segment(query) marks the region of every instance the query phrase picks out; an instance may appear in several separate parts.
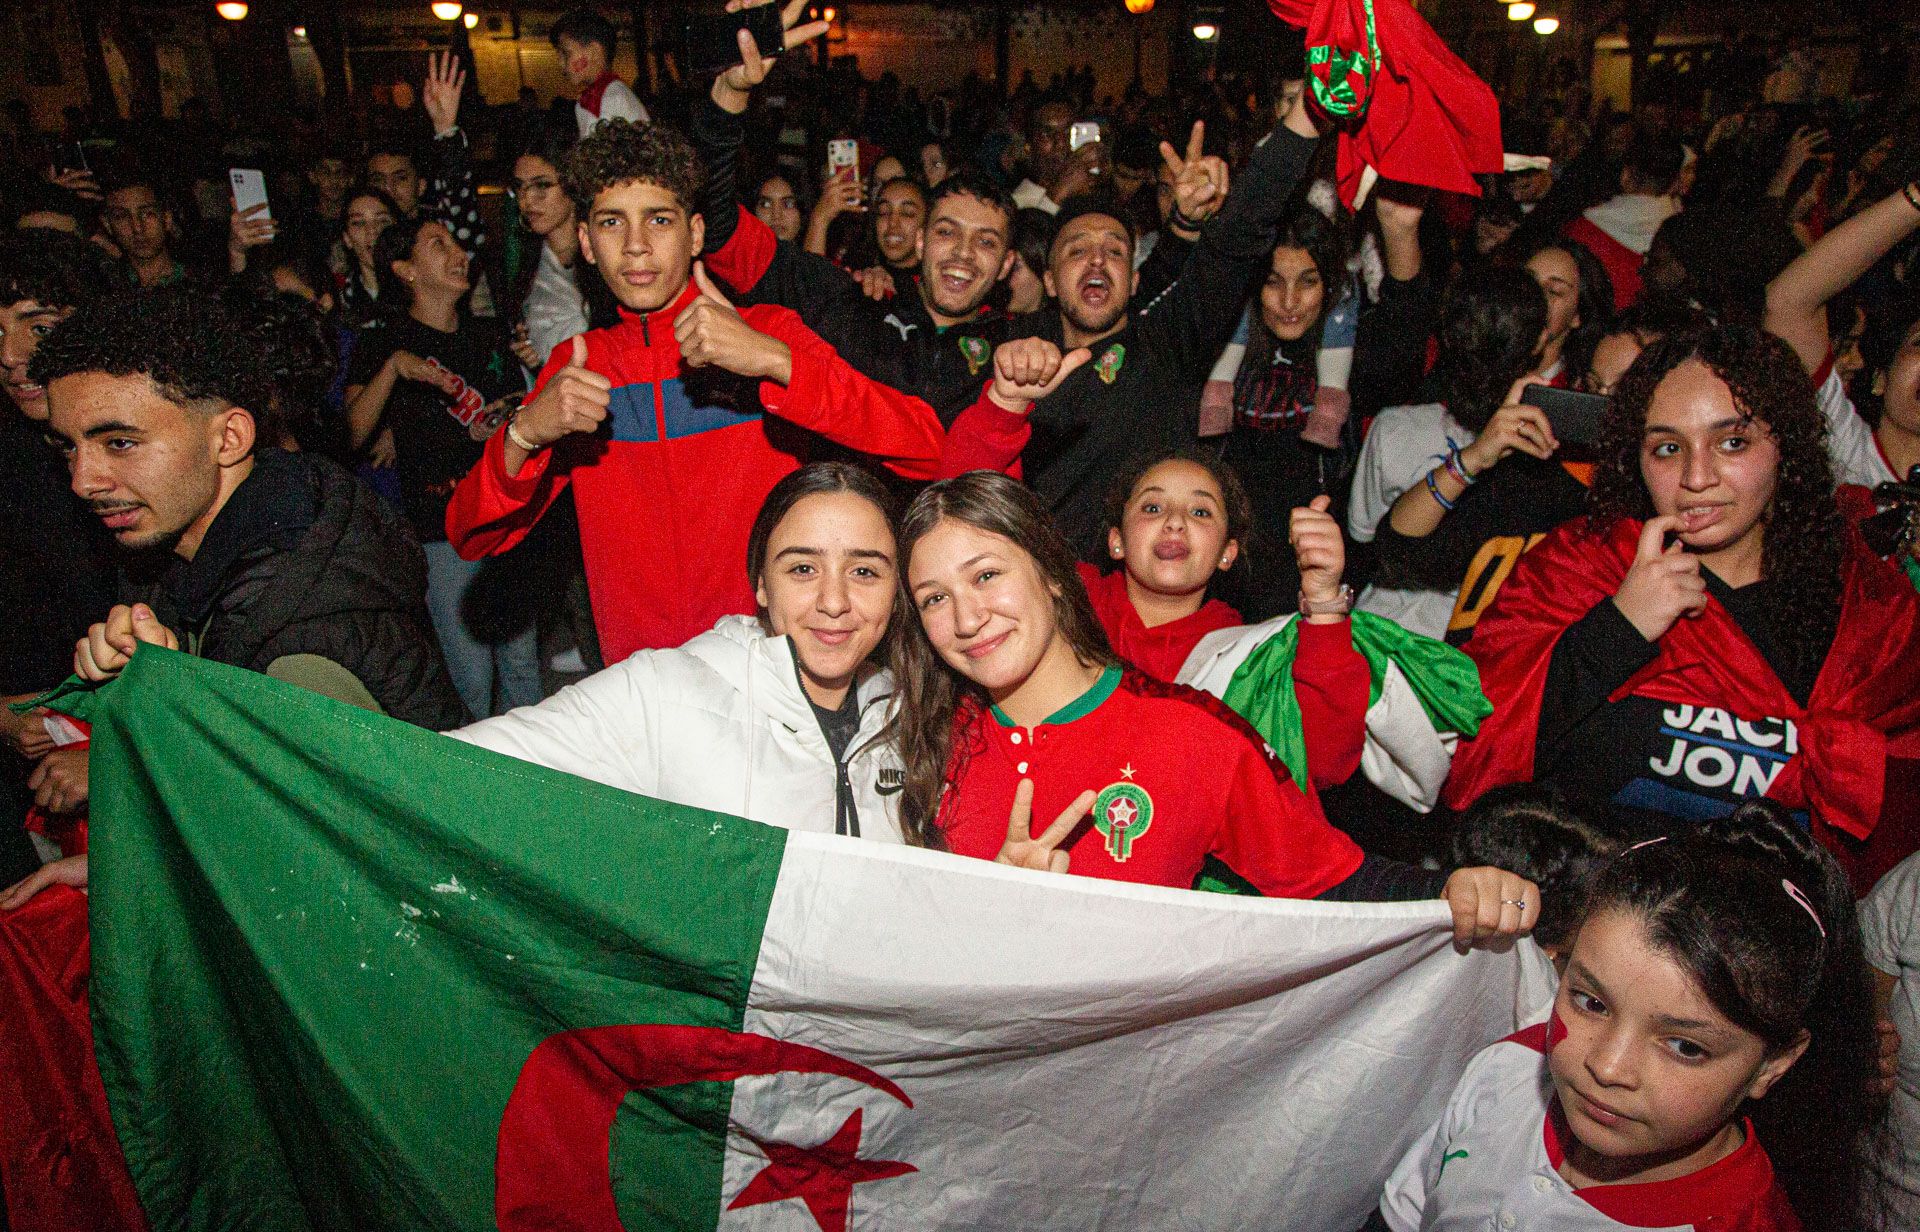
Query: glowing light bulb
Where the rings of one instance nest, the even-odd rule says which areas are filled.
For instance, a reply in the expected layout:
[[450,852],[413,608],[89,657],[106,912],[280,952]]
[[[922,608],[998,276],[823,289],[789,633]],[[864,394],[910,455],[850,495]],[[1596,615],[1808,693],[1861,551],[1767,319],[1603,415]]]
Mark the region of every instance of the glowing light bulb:
[[247,17],[249,10],[249,5],[242,0],[222,0],[215,5],[216,13],[224,19],[231,21],[240,21]]
[[1192,34],[1198,41],[1211,41],[1218,37],[1218,27],[1211,23],[1202,22],[1195,24],[1192,28]]
[[475,29],[479,23],[479,15],[472,12],[465,12],[461,19],[465,28],[469,30]]
[[821,12],[822,19],[830,24],[836,20],[837,16],[837,10],[832,7],[827,7]]
[[458,19],[462,16],[463,5],[456,0],[436,0],[431,6],[431,11],[437,19],[450,22]]
[[1528,0],[1519,0],[1519,2],[1509,4],[1507,11],[1509,20],[1517,22],[1524,21],[1532,17],[1536,10],[1536,5]]
[[1542,17],[1534,21],[1533,28],[1536,34],[1544,36],[1553,34],[1559,27],[1559,19],[1552,17]]
[[292,32],[295,38],[304,40],[308,37],[307,28],[303,25],[297,25],[293,27]]
[[1144,15],[1152,10],[1155,0],[1125,0],[1125,7],[1129,13],[1136,15]]

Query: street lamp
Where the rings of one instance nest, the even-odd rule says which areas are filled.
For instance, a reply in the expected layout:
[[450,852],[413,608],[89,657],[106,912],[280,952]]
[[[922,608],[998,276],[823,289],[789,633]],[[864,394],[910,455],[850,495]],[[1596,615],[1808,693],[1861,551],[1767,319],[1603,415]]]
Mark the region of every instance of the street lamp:
[[1520,0],[1507,6],[1507,15],[1509,20],[1517,22],[1525,21],[1533,17],[1537,6],[1529,0]]
[[1533,28],[1536,34],[1543,36],[1550,35],[1557,31],[1560,23],[1557,18],[1549,16],[1539,18],[1533,22]]
[[216,13],[224,19],[237,22],[245,19],[249,11],[249,5],[242,0],[223,0],[215,5]]
[[1125,0],[1125,7],[1128,12],[1135,15],[1143,15],[1151,11],[1154,5],[1154,0]]
[[471,12],[465,12],[461,19],[463,24],[466,29],[471,30],[475,29],[479,23],[479,14]]
[[1195,39],[1204,42],[1212,41],[1218,37],[1218,28],[1215,24],[1208,22],[1200,22],[1192,26],[1192,34]]
[[463,6],[458,0],[436,0],[431,5],[431,11],[437,19],[450,22],[457,20],[462,16]]

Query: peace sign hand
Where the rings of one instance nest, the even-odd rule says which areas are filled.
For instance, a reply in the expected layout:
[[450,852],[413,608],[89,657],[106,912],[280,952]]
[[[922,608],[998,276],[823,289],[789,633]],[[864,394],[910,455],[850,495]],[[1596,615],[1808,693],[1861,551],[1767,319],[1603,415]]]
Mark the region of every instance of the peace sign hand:
[[1229,183],[1229,169],[1223,158],[1204,155],[1205,122],[1197,120],[1192,127],[1184,158],[1179,155],[1172,144],[1164,141],[1159,144],[1164,165],[1174,174],[1173,190],[1175,195],[1174,218],[1167,220],[1174,231],[1189,236],[1197,234],[1198,227],[1218,212],[1227,195]]
[[1017,788],[1005,843],[994,862],[1035,870],[1065,873],[1069,871],[1070,853],[1058,849],[1092,807],[1096,794],[1091,790],[1083,791],[1038,837],[1031,834],[1031,813],[1034,788],[1031,780],[1022,778]]

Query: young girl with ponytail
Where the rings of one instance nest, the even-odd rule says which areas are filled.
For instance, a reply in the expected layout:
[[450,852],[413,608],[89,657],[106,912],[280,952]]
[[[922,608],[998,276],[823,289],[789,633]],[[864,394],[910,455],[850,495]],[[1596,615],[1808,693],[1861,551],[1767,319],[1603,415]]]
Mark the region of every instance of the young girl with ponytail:
[[1442,1118],[1406,1156],[1387,1183],[1381,1213],[1393,1232],[1514,1226],[1555,1231],[1639,1227],[1837,1232],[1857,1226],[1861,1151],[1875,1119],[1871,992],[1850,885],[1836,861],[1771,801],[1751,801],[1690,834],[1646,842],[1617,856],[1598,879],[1568,955],[1552,1016],[1482,1052],[1466,1070]]

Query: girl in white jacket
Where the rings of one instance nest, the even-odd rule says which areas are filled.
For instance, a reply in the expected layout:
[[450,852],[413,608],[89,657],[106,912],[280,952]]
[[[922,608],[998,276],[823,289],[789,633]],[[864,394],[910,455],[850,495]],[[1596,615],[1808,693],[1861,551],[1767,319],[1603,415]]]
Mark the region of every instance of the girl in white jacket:
[[783,479],[769,494],[752,527],[746,563],[761,611],[759,617],[729,616],[679,648],[641,651],[542,702],[448,733],[457,739],[633,792],[789,828],[902,841],[893,805],[902,782],[898,760],[879,739],[891,696],[890,678],[867,662],[886,637],[897,583],[892,501],[876,479],[854,466],[828,462],[809,465]]

